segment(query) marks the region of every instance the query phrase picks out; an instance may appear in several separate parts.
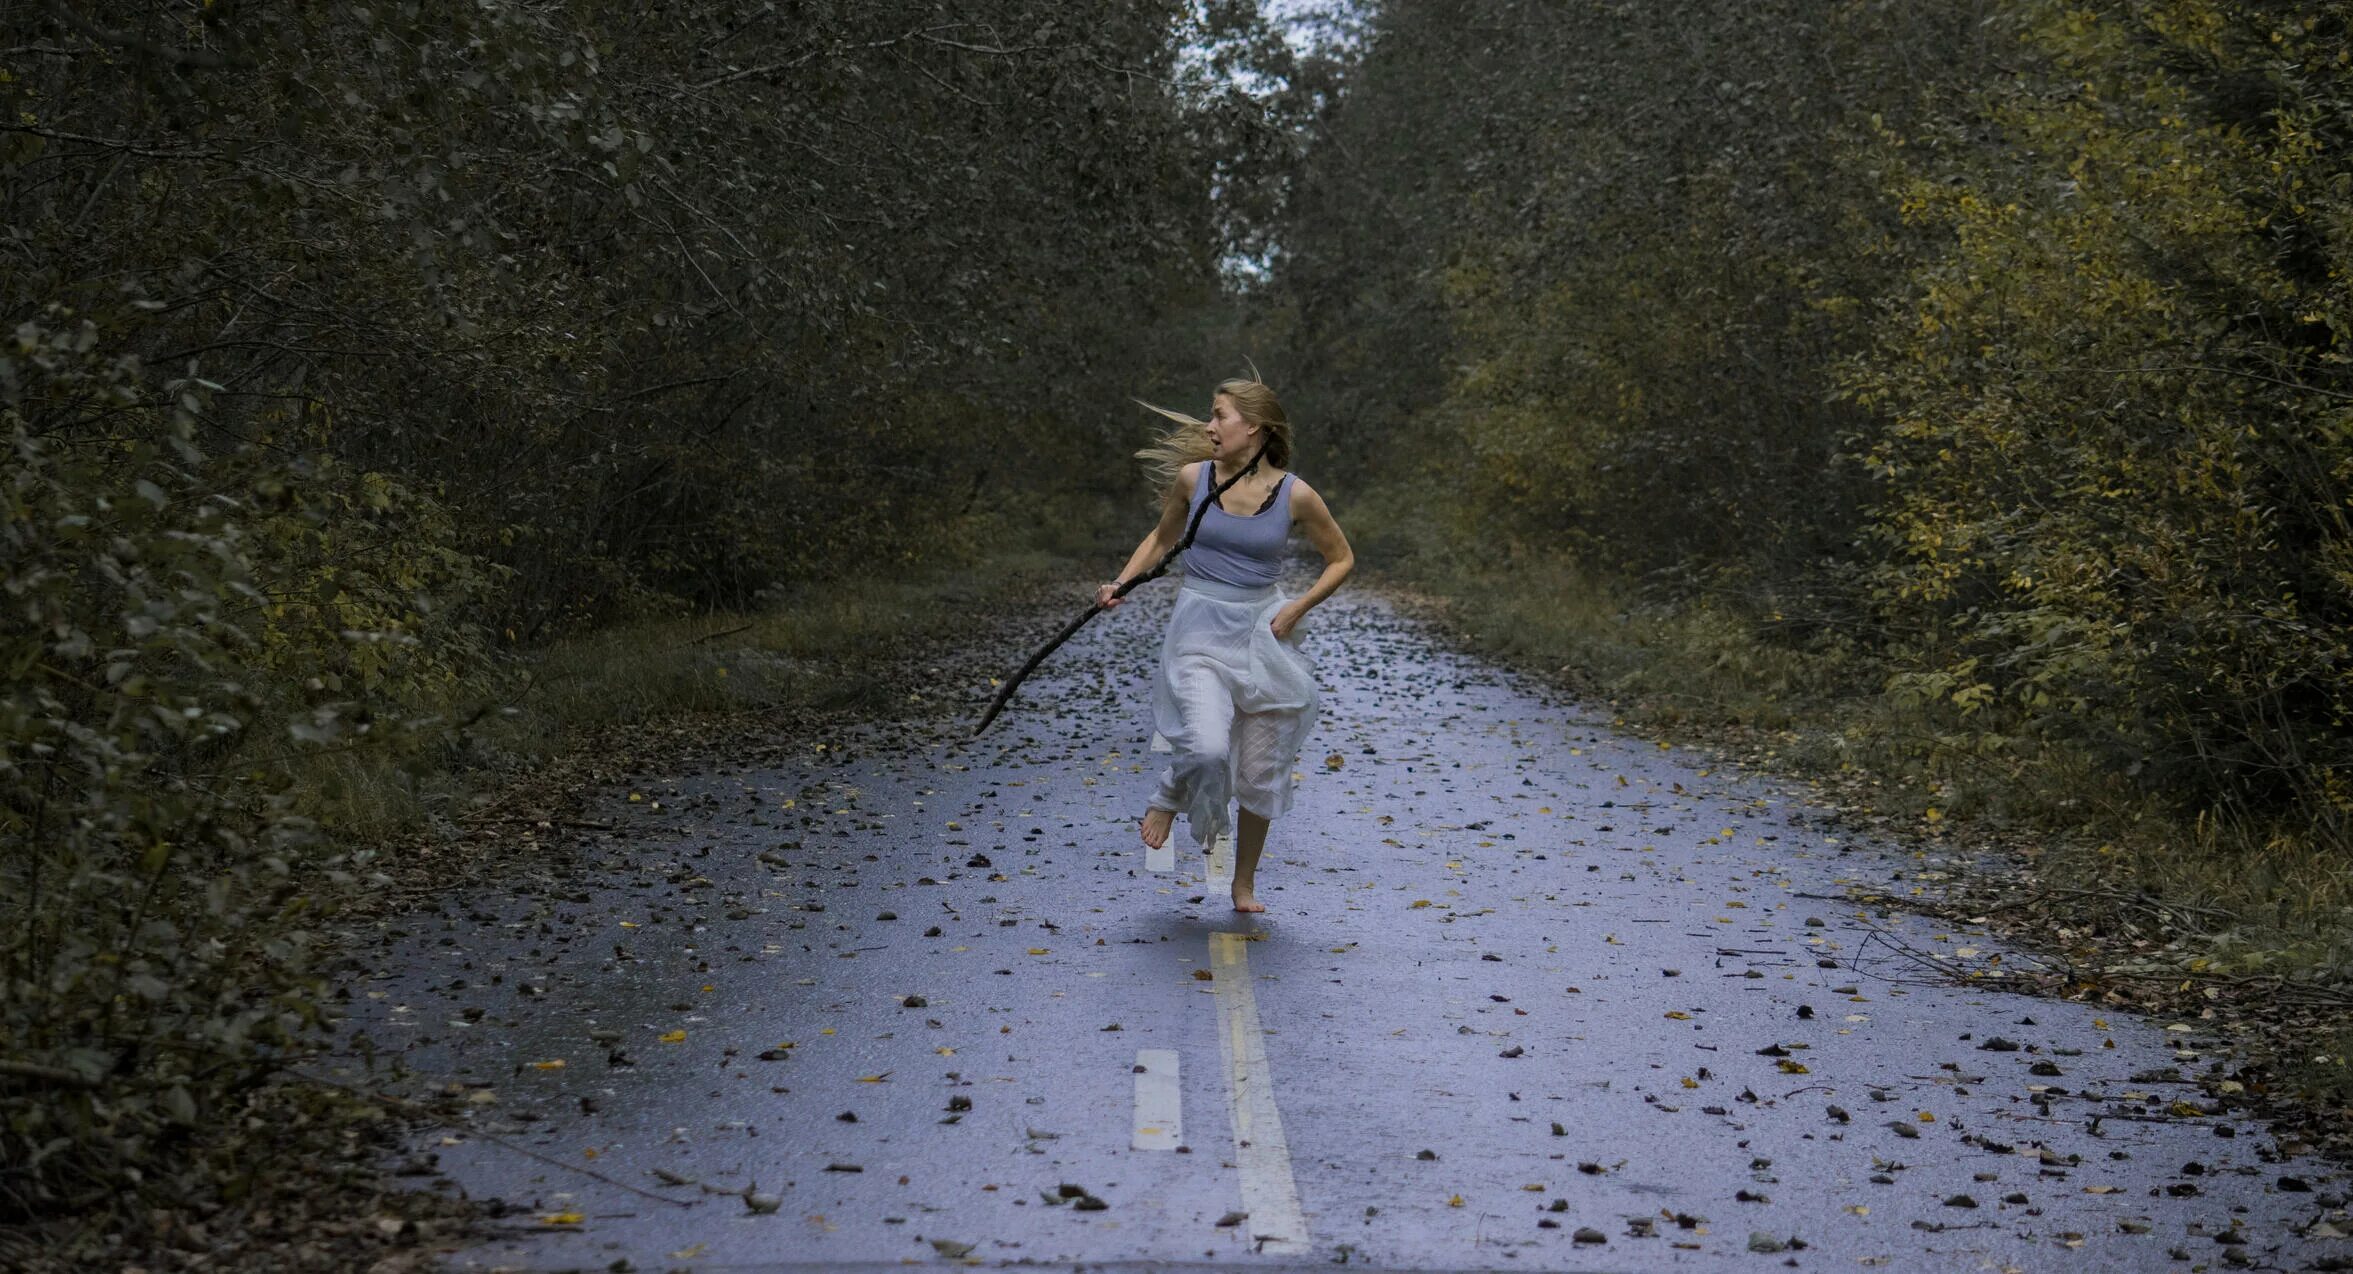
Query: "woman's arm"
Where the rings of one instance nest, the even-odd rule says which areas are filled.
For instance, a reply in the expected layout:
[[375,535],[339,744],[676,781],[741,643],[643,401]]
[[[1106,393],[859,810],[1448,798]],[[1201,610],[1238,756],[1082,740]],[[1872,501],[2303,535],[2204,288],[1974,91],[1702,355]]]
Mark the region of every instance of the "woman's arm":
[[1308,591],[1279,610],[1270,624],[1277,639],[1287,639],[1293,627],[1308,611],[1331,595],[1353,570],[1354,560],[1352,550],[1321,496],[1305,483],[1294,478],[1291,505],[1294,522],[1300,526],[1313,546],[1324,559],[1325,566],[1315,583]]
[[1193,464],[1183,466],[1164,494],[1162,516],[1157,525],[1146,535],[1113,582],[1102,585],[1098,589],[1097,604],[1106,608],[1124,604],[1125,598],[1112,598],[1118,584],[1146,572],[1179,543],[1183,536],[1190,505],[1189,493],[1197,480],[1197,470]]

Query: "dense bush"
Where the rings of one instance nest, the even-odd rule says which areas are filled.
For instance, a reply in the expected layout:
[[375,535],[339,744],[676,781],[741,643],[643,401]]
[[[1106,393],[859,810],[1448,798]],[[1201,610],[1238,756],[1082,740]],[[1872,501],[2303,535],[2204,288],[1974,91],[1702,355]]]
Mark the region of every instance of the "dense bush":
[[[11,448],[0,541],[8,565],[0,653],[10,684],[0,709],[0,845],[6,852],[5,924],[0,924],[0,993],[7,1052],[0,1060],[0,1220],[18,1220],[61,1206],[110,1202],[192,1133],[215,1101],[269,1072],[276,1057],[319,1020],[304,961],[311,942],[303,877],[344,878],[342,863],[312,854],[304,824],[288,814],[267,776],[220,766],[266,709],[260,631],[274,605],[262,586],[256,528],[304,516],[298,505],[256,519],[257,506],[286,500],[207,458],[193,440],[208,388],[190,380],[166,382],[163,402],[147,403],[137,363],[108,355],[88,323],[57,329],[27,321],[0,362],[0,412]],[[323,737],[341,732],[325,712],[300,724]],[[290,650],[313,634],[298,625],[284,641]]]
[[2044,58],[2043,70],[1984,90],[1980,144],[1938,120],[1931,138],[1887,137],[1904,216],[1937,229],[1943,251],[1921,255],[1845,380],[1851,395],[1885,415],[1867,453],[1882,488],[1870,591],[1881,623],[1900,638],[1912,687],[1930,683],[1954,705],[2077,745],[2193,810],[2220,803],[2299,812],[2332,839],[2353,825],[2353,533],[2345,497],[2353,470],[2353,383],[2343,339],[2353,332],[2353,152],[2343,115],[2353,98],[2343,19],[2295,6],[2115,5],[2102,10],[2019,3],[2004,25]]
[[1558,555],[1674,603],[1734,607],[1761,637],[1838,655],[1934,720],[1939,747],[2022,758],[2059,748],[2140,791],[2305,842],[2343,846],[2353,805],[2353,539],[2348,536],[2353,149],[2347,6],[2168,0],[1951,0],[1933,5],[1390,3],[1381,4],[1310,119],[1264,322],[1298,343],[1309,394],[1351,403],[1360,482],[1391,485],[1384,522],[1443,525],[1475,561]]

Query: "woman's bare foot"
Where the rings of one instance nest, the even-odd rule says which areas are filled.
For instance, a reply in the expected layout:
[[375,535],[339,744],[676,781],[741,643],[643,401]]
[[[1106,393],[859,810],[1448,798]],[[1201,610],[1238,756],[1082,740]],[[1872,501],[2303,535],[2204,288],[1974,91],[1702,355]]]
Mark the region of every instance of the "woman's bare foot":
[[1144,844],[1156,850],[1165,844],[1173,823],[1174,811],[1154,808],[1148,811],[1141,822],[1141,834]]
[[1236,883],[1232,892],[1234,908],[1237,912],[1254,913],[1265,912],[1265,906],[1256,899],[1253,886]]

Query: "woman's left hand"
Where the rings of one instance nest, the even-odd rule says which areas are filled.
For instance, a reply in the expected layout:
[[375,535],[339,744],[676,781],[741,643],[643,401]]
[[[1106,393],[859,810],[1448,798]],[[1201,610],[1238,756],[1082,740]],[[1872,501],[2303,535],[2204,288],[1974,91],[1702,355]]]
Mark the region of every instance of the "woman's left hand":
[[1305,616],[1306,608],[1293,601],[1279,609],[1270,622],[1270,629],[1277,640],[1288,640],[1297,624]]

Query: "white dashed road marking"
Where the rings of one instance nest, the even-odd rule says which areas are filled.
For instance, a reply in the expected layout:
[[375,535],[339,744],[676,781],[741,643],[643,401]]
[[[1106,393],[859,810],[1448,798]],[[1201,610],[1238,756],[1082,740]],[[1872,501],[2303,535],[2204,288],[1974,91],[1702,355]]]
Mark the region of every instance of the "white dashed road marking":
[[1134,1130],[1131,1147],[1140,1150],[1173,1150],[1182,1143],[1181,1096],[1178,1055],[1174,1050],[1146,1049],[1138,1051],[1134,1079]]

